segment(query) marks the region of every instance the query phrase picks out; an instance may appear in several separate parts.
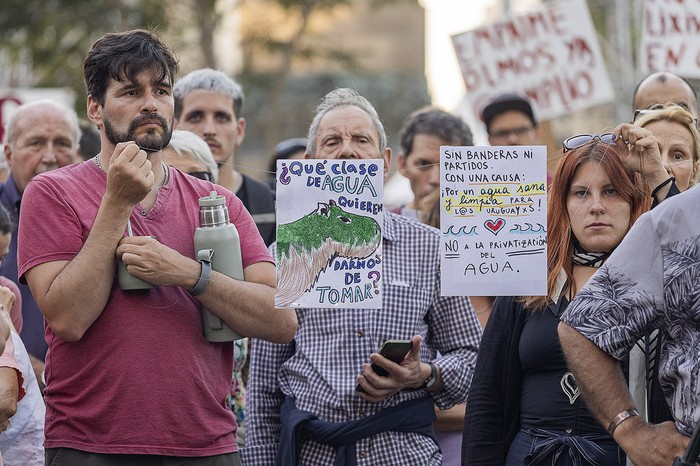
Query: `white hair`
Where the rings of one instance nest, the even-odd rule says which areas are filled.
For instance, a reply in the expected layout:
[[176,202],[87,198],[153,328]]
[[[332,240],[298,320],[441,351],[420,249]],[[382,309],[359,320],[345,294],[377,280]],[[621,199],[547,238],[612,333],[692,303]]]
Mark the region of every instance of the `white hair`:
[[310,126],[308,134],[308,143],[306,152],[311,156],[315,156],[318,148],[316,148],[318,132],[321,120],[329,111],[341,106],[354,106],[364,111],[369,115],[376,130],[379,136],[379,150],[383,153],[387,146],[387,138],[385,130],[375,108],[368,100],[352,89],[346,88],[337,88],[326,95],[318,106],[316,114]]
[[212,174],[212,182],[217,183],[219,173],[218,166],[208,145],[203,139],[191,131],[175,129],[172,134],[169,145],[180,158],[189,157],[199,162],[203,163]]
[[40,99],[40,100],[29,102],[18,107],[15,112],[6,123],[4,137],[4,144],[12,146],[16,140],[17,136],[17,124],[21,114],[28,110],[34,109],[40,107],[50,107],[61,112],[73,132],[74,142],[77,148],[80,142],[81,132],[77,115],[74,110],[57,101],[49,99]]

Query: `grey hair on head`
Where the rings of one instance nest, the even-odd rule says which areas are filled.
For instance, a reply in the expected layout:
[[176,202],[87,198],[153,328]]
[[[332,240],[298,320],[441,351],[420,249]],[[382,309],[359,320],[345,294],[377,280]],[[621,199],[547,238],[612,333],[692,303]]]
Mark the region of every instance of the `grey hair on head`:
[[366,112],[370,117],[379,136],[379,149],[381,153],[387,148],[387,138],[385,130],[376,110],[370,102],[365,98],[352,89],[346,88],[337,88],[326,95],[318,106],[316,114],[310,126],[308,134],[308,139],[307,154],[311,156],[315,156],[317,151],[317,139],[319,126],[322,119],[330,110],[343,106],[354,106]]
[[25,111],[40,107],[50,107],[62,113],[66,121],[69,125],[73,133],[75,146],[79,145],[81,134],[78,117],[74,110],[57,101],[49,99],[40,99],[19,106],[7,122],[5,126],[4,141],[6,145],[12,146],[16,140],[17,136],[17,121],[21,115]]
[[203,139],[193,132],[185,130],[174,130],[168,146],[181,158],[190,157],[195,160],[204,164],[212,174],[213,182],[217,183],[219,173],[218,166],[208,145]]
[[182,101],[191,92],[197,90],[202,90],[220,94],[233,98],[233,110],[236,117],[240,118],[244,95],[241,86],[234,80],[223,72],[209,68],[203,68],[189,73],[176,82],[173,88],[173,92],[175,103],[175,117],[179,118],[182,111]]

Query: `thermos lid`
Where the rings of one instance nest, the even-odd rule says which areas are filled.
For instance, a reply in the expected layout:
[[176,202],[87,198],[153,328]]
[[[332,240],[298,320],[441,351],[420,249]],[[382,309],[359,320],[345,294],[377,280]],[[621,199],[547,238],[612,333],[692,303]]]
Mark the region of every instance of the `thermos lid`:
[[226,206],[226,201],[224,196],[217,195],[216,191],[211,191],[210,195],[199,198],[199,213],[200,227],[216,227],[228,224],[229,220],[228,210]]
[[218,195],[216,191],[211,191],[210,195],[203,197],[199,198],[199,207],[211,207],[225,204],[225,197]]

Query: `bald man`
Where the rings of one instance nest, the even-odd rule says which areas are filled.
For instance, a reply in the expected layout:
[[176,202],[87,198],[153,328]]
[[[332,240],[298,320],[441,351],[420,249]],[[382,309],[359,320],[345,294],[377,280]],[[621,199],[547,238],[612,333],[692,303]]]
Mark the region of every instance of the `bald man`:
[[670,102],[685,106],[693,115],[698,116],[697,94],[688,81],[681,77],[671,72],[660,71],[652,73],[646,77],[638,84],[634,94],[634,109],[646,109],[657,104],[664,104]]
[[74,110],[56,101],[43,99],[25,104],[19,107],[7,123],[5,129],[4,153],[10,169],[10,175],[6,181],[0,185],[0,202],[8,211],[15,225],[8,252],[0,264],[0,275],[7,277],[17,284],[21,291],[23,306],[23,325],[20,335],[31,357],[37,380],[41,381],[47,347],[44,337],[43,316],[27,285],[21,284],[18,279],[17,262],[17,239],[16,228],[19,218],[19,206],[26,186],[35,175],[74,163],[79,159],[78,152],[81,133],[78,118]]

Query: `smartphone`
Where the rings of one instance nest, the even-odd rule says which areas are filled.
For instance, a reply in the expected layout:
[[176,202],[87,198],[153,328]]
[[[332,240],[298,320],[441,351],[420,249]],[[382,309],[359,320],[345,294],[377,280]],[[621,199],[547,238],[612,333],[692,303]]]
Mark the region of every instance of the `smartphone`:
[[[383,344],[379,352],[379,354],[395,363],[399,364],[411,350],[412,346],[411,340],[386,340]],[[375,363],[372,363],[371,367],[374,372],[379,375],[385,377],[389,375],[387,371]],[[356,387],[358,391],[364,391],[359,383]]]
[[[379,351],[379,354],[395,363],[399,364],[405,357],[412,348],[412,344],[411,340],[386,340]],[[374,363],[371,366],[373,371],[379,375],[385,377],[389,375],[387,371],[378,365]]]

